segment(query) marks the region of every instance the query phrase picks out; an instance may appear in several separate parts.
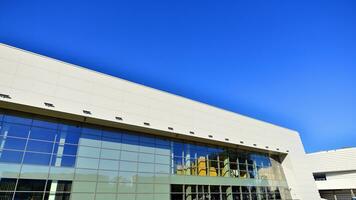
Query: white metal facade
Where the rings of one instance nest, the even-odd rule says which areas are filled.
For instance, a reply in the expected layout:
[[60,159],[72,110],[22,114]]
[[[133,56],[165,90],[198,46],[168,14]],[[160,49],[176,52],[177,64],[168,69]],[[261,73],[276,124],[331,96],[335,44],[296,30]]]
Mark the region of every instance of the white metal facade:
[[[0,93],[10,95],[12,99],[0,99],[1,106],[9,103],[38,109],[50,112],[54,111],[62,113],[66,113],[114,123],[120,123],[145,128],[144,122],[150,122],[149,129],[168,132],[173,132],[178,135],[190,136],[190,131],[195,131],[195,137],[210,140],[274,152],[284,153],[286,156],[282,164],[293,199],[310,200],[320,199],[299,134],[294,131],[250,118],[201,103],[127,81],[49,58],[4,45],[0,45]],[[55,105],[54,109],[45,106],[44,102],[49,102]],[[83,109],[92,112],[90,116],[83,115]],[[119,122],[114,119],[117,115],[125,119]],[[168,126],[175,130],[167,130]]]
[[[329,199],[338,199],[350,199],[351,194],[356,192],[356,148],[346,148],[343,149],[313,153],[307,155],[309,162],[312,168],[313,173],[320,173],[325,174],[326,180],[317,180],[316,183],[318,188],[322,194],[327,192],[330,193]],[[335,192],[332,194],[333,190]]]

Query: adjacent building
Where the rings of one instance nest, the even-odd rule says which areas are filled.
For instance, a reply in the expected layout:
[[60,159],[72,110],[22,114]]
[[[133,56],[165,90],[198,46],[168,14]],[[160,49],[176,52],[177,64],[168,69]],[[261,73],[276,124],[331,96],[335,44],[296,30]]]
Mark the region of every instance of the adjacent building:
[[325,151],[313,153],[307,155],[308,161],[311,165],[315,180],[320,194],[322,198],[329,200],[350,200],[352,197],[356,197],[356,148],[344,148],[346,149],[341,149],[329,151]]
[[29,52],[0,44],[0,199],[90,200],[88,199],[117,200],[276,200],[284,199],[315,200],[320,199],[299,134],[295,131],[257,120],[174,95]]

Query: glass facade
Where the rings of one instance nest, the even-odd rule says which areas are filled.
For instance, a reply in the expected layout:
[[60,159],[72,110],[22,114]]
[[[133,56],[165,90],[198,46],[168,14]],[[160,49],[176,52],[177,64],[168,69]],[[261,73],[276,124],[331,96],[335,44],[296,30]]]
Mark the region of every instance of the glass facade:
[[149,199],[166,200],[185,199],[190,200],[207,199],[211,200],[220,199],[247,199],[251,200],[278,199],[285,199],[289,196],[285,180],[278,156],[272,156],[265,154],[232,148],[226,148],[195,143],[187,141],[158,137],[116,129],[112,129],[35,115],[0,110],[0,200],[11,199],[24,199],[59,200],[76,199],[134,200]]

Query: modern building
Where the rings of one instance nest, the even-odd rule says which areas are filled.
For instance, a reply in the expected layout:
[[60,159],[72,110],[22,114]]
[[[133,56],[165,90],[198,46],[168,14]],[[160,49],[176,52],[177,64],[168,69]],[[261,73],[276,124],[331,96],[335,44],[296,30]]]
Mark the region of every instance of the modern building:
[[167,93],[29,52],[0,44],[0,199],[11,199],[88,200],[92,199],[113,200],[232,200],[285,200],[289,199],[312,200],[320,199],[300,137],[297,132]]
[[315,180],[320,194],[322,198],[330,200],[350,200],[352,197],[356,197],[356,148],[346,148],[343,149],[313,153],[307,155],[308,161],[311,165]]

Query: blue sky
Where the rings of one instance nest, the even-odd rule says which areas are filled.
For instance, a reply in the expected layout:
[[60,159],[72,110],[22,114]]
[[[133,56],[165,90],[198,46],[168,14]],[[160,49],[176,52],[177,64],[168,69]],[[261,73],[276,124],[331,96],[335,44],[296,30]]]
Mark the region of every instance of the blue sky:
[[299,131],[307,152],[356,146],[356,0],[309,0],[287,1],[283,0],[239,1],[182,0],[178,1],[157,0],[143,1],[136,0],[118,1],[32,1],[0,0],[0,42],[4,43],[82,66],[219,107]]

